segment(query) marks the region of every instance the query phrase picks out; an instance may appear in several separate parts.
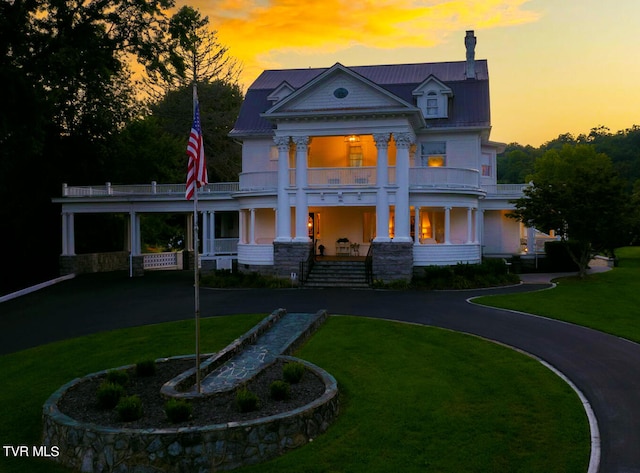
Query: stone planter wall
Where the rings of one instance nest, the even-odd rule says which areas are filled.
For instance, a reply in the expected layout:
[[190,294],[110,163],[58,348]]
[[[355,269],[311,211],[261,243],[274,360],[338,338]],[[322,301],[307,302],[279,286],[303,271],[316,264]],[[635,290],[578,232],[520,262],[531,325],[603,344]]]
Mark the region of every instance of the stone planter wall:
[[[78,422],[61,413],[57,406],[58,399],[82,379],[77,379],[62,387],[48,399],[43,408],[43,445],[59,447],[60,455],[52,460],[85,473],[179,473],[186,472],[203,473],[231,470],[245,465],[258,463],[283,454],[308,442],[326,430],[339,413],[337,382],[332,376],[316,366],[303,360],[294,359],[304,364],[325,382],[325,393],[315,401],[299,409],[278,415],[248,421],[189,428],[163,429],[119,429]],[[100,376],[103,372],[90,376]]]

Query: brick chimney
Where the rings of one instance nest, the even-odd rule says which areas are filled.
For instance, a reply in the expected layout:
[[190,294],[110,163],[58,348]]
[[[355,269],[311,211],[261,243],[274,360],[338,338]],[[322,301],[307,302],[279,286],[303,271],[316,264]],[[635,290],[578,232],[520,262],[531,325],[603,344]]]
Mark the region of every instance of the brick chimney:
[[473,30],[468,30],[466,32],[465,41],[464,39],[466,50],[466,58],[465,79],[476,79],[475,64],[475,46],[477,41]]

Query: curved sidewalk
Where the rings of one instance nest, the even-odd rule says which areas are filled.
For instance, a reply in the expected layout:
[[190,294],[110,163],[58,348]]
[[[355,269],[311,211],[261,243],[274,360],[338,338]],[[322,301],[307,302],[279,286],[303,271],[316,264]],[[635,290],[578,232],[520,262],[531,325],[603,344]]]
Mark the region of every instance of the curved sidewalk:
[[[441,327],[475,335],[531,353],[566,375],[585,396],[596,414],[601,434],[601,457],[600,472],[640,472],[640,345],[590,329],[541,317],[478,306],[467,302],[470,297],[495,293],[513,293],[548,288],[549,284],[530,283],[517,286],[492,290],[416,292],[330,289],[322,290],[212,290],[202,289],[200,299],[202,317],[243,313],[268,313],[280,306],[290,312],[310,313],[324,308],[331,314],[346,314],[388,319]],[[158,274],[131,280],[122,275],[94,275],[80,277],[0,305],[0,353],[7,353],[48,342],[111,329],[193,318],[193,294],[192,273]]]

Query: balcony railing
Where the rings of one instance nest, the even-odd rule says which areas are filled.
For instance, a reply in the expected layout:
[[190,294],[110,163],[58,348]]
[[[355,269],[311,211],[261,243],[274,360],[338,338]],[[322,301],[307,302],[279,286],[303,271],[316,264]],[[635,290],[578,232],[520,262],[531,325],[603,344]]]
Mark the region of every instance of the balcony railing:
[[451,188],[471,188],[475,189],[479,188],[479,171],[472,169],[457,168],[437,167],[416,167],[410,169],[410,175],[409,179],[411,188],[421,187],[434,188],[440,188],[444,187]]
[[[64,183],[62,193],[63,197],[93,197],[116,196],[126,196],[141,195],[145,196],[156,195],[161,196],[185,194],[186,188],[186,184],[159,184],[152,182],[151,184],[143,185],[111,185],[111,183],[107,183],[103,186],[68,186]],[[225,182],[221,183],[211,183],[199,189],[199,195],[214,193],[229,193],[238,191],[239,187],[239,183],[235,182]]]
[[488,196],[498,196],[503,198],[511,196],[515,198],[522,197],[524,189],[530,185],[528,184],[496,184],[494,185],[483,185],[482,188],[486,191]]
[[347,168],[309,168],[307,176],[309,187],[340,186],[367,186],[376,185],[376,167],[349,167]]

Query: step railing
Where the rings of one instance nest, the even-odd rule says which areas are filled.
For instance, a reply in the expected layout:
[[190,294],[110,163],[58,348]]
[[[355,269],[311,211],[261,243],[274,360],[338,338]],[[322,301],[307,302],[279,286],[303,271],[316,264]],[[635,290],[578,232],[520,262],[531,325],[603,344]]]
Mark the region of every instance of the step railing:
[[374,281],[373,274],[373,244],[371,244],[368,249],[364,264],[365,264],[365,275],[366,281],[369,286],[372,286]]

